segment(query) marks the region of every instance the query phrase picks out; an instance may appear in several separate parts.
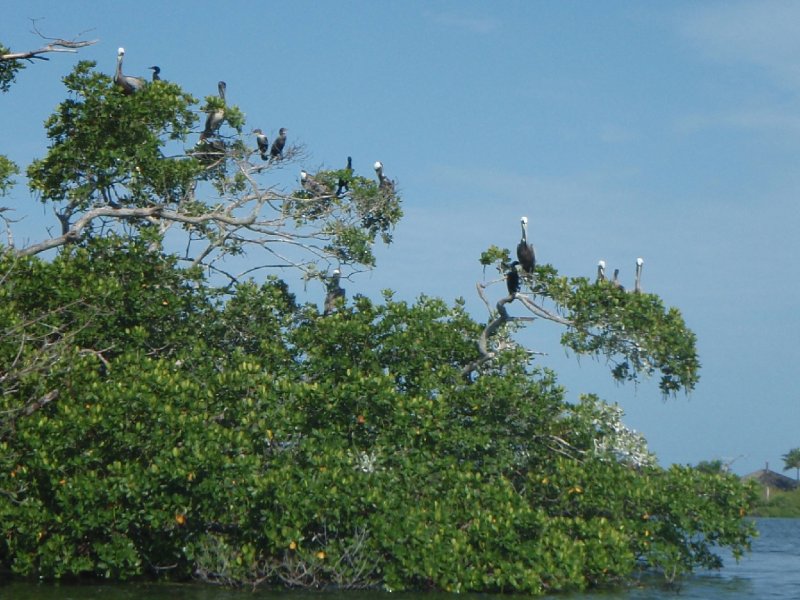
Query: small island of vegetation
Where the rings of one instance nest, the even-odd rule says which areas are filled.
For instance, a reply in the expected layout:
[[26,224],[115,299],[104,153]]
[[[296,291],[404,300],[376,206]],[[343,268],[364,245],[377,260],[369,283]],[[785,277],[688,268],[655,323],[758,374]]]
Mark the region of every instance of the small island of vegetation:
[[[541,368],[511,334],[526,323],[510,309],[555,321],[564,327],[563,345],[576,354],[607,358],[619,382],[655,375],[665,396],[692,390],[700,377],[694,337],[676,308],[666,308],[657,294],[624,290],[610,280],[562,277],[550,264],[515,264],[508,249],[492,245],[480,259],[505,283],[485,323],[472,318],[462,306],[423,295],[413,302],[345,295],[339,282],[374,265],[373,243],[388,242],[401,215],[399,191],[377,163],[378,178],[357,175],[351,168],[306,173],[299,189],[279,180],[280,171],[304,156],[291,142],[268,154],[265,141],[244,134],[244,115],[233,103],[235,85],[201,104],[176,83],[160,80],[122,85],[122,49],[116,79],[83,61],[64,79],[68,94],[45,125],[50,148],[26,169],[33,196],[56,214],[56,232],[37,244],[0,247],[0,569],[13,575],[45,578],[193,578],[232,585],[526,592],[536,594],[617,584],[646,569],[672,578],[699,568],[718,568],[723,547],[738,557],[749,548],[754,489],[734,476],[679,466],[661,468],[641,437],[625,427],[620,409],[591,395],[569,404],[554,372]],[[330,301],[324,309],[298,300],[274,265],[326,283]],[[223,270],[226,256],[247,256],[273,273],[257,281]],[[8,192],[19,167],[0,156],[0,192]],[[17,74],[9,58],[0,74],[6,92]],[[204,128],[198,127],[198,108],[209,115]]]

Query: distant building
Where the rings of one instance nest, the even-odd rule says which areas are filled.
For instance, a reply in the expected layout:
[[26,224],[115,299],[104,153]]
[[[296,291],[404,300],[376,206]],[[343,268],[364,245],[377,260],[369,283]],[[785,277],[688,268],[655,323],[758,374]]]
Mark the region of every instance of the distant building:
[[753,472],[742,477],[744,481],[754,480],[761,484],[764,488],[766,497],[768,500],[773,492],[785,492],[797,489],[800,485],[796,480],[776,472],[770,470],[768,462],[764,469]]

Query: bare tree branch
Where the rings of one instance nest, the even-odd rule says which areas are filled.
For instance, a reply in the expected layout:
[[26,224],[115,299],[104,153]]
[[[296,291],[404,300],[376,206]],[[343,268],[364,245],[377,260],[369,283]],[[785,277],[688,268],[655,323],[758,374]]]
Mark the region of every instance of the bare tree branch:
[[51,38],[42,34],[36,26],[36,20],[32,19],[33,23],[34,32],[42,38],[49,41],[49,43],[37,49],[23,52],[11,52],[0,55],[0,61],[6,61],[27,60],[32,62],[33,59],[44,60],[49,60],[49,58],[40,55],[53,52],[61,52],[76,53],[78,49],[86,47],[97,43],[99,39],[89,40],[67,40],[60,38]]

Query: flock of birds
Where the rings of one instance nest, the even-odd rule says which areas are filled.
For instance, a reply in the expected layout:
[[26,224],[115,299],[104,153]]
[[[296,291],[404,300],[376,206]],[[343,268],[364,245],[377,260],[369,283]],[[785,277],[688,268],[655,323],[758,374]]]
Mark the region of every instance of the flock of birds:
[[[340,286],[341,272],[337,267],[332,273],[331,277],[327,279],[326,284],[327,293],[324,302],[323,314],[328,315],[335,311],[337,307],[345,297],[345,290]],[[300,179],[302,188],[314,196],[327,196],[332,195],[332,191],[304,170],[301,170]],[[373,166],[378,179],[379,190],[386,194],[395,194],[395,182],[384,174],[382,161],[376,161]],[[338,198],[349,190],[349,179],[352,173],[352,157],[348,156],[345,170],[345,176],[339,178],[335,194]]]
[[[225,118],[225,104],[226,82],[220,81],[218,85],[218,95],[222,102],[222,106],[208,112],[204,128],[200,136],[199,144],[209,143],[213,146],[222,146],[210,141],[218,132]],[[282,127],[279,131],[278,136],[270,146],[266,135],[259,129],[252,130],[256,136],[259,153],[263,160],[274,160],[282,158],[287,138],[287,129]],[[114,82],[126,95],[131,95],[141,90],[148,84],[144,78],[123,74],[124,48],[120,47],[117,53],[117,63]],[[152,82],[160,81],[160,67],[154,65],[148,68],[152,70]]]
[[[300,170],[300,182],[303,189],[313,196],[318,197],[334,195],[334,191],[304,170]],[[378,180],[379,190],[387,195],[394,194],[395,190],[395,185],[394,181],[384,174],[382,161],[376,161],[373,166]],[[352,157],[348,156],[346,165],[344,169],[344,175],[338,179],[335,196],[340,197],[349,190],[349,182],[353,172],[352,161]]]
[[[639,257],[636,261],[635,279],[633,292],[637,293],[641,293],[641,275],[644,262],[643,258]],[[606,263],[604,260],[599,260],[597,268],[597,281],[605,281],[606,277],[605,273]],[[611,282],[613,286],[625,292],[625,288],[619,280],[619,269],[615,268]]]
[[[197,145],[208,144],[220,150],[225,147],[221,140],[214,140],[225,118],[226,83],[221,80],[218,84],[218,95],[222,102],[220,107],[208,111],[204,127]],[[262,160],[267,161],[282,159],[287,139],[287,128],[281,127],[275,140],[270,144],[267,135],[258,127],[251,132],[256,137],[257,149]],[[143,89],[148,83],[144,78],[123,74],[124,48],[120,47],[117,53],[116,71],[113,81],[125,95],[131,95]],[[336,268],[326,283],[327,293],[324,305],[324,314],[330,314],[345,295],[345,290],[340,286],[341,272]],[[315,196],[331,195],[332,191],[304,170],[300,171],[300,181],[303,189]],[[377,177],[379,189],[386,194],[395,194],[395,182],[384,174],[382,162],[378,161],[373,164]],[[352,158],[348,156],[344,176],[339,178],[335,195],[340,197],[349,190],[349,184],[352,173]],[[160,81],[161,68],[155,65],[148,68],[152,71],[151,81]]]
[[[536,263],[535,251],[527,236],[528,218],[524,215],[521,219],[522,236],[516,250],[517,260],[510,264],[505,274],[508,292],[512,297],[520,291],[522,279],[532,277]],[[277,138],[270,144],[267,136],[259,127],[251,132],[256,136],[257,149],[262,160],[268,161],[282,159],[287,137],[287,129],[281,126]],[[221,107],[209,111],[199,143],[206,143],[217,134],[225,118],[225,103],[226,84],[223,80],[218,85],[218,94],[223,103]],[[125,51],[121,46],[117,54],[117,64],[114,82],[126,95],[130,95],[142,89],[147,83],[145,79],[124,74],[122,68]],[[338,300],[344,297],[345,291],[340,284],[341,272],[336,268],[326,284],[327,290],[324,306],[324,314],[330,314],[334,310]],[[332,191],[304,170],[300,171],[300,181],[302,188],[314,196],[332,195]],[[379,189],[385,193],[394,193],[395,183],[383,173],[383,164],[377,160],[373,165],[378,179]],[[348,156],[345,171],[347,176],[339,179],[335,194],[338,198],[349,190],[349,178],[352,173],[352,158]],[[638,294],[641,290],[641,276],[644,260],[637,257],[634,292]],[[597,281],[606,281],[605,260],[599,260],[597,268]],[[619,280],[619,269],[615,269],[611,283],[618,289],[625,290]],[[159,81],[161,69],[155,65],[148,68],[152,70],[152,81]]]
[[[517,259],[510,264],[505,274],[507,289],[510,296],[514,297],[520,290],[522,279],[532,277],[536,264],[535,250],[532,244],[528,242],[528,218],[524,216],[520,219],[522,232],[520,241],[517,246],[516,251]],[[641,276],[644,260],[640,256],[636,261],[634,292],[641,293]],[[597,270],[597,282],[606,280],[605,272],[606,264],[604,260],[599,260]],[[625,292],[624,287],[619,280],[619,269],[615,269],[611,282],[613,286]]]

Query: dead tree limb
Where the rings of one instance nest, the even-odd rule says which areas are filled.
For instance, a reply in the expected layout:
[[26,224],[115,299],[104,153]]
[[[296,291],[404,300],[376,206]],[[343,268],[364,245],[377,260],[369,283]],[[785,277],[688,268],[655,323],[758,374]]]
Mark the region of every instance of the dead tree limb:
[[34,59],[43,60],[50,60],[41,54],[62,52],[75,53],[81,48],[96,44],[100,40],[67,40],[60,38],[51,38],[42,34],[36,26],[36,21],[32,19],[33,23],[34,32],[42,38],[50,42],[38,49],[22,52],[11,52],[0,54],[0,61],[10,61],[27,60],[31,63]]

